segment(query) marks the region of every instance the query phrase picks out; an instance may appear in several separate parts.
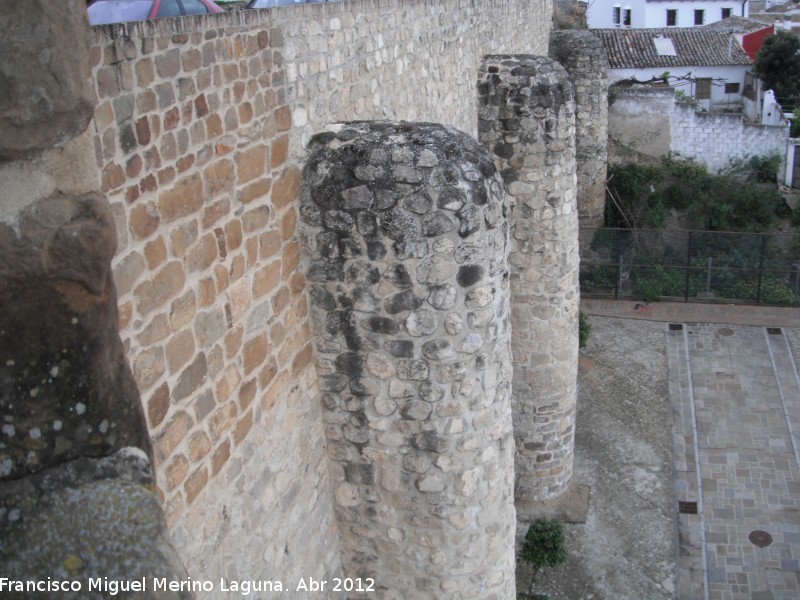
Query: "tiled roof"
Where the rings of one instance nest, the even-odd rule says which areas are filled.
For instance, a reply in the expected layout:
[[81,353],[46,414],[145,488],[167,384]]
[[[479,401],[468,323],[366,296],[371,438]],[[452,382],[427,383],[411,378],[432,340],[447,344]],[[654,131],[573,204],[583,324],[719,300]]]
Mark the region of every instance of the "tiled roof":
[[731,17],[703,26],[702,29],[713,31],[735,33],[749,33],[770,27],[773,23],[766,23],[750,19],[737,16],[731,16]]
[[[606,50],[610,68],[658,68],[704,66],[749,65],[753,63],[741,46],[730,33],[711,31],[705,28],[673,28],[623,29],[614,29],[596,29],[590,30],[600,38]],[[660,36],[671,40],[675,49],[675,56],[659,55],[654,39]]]

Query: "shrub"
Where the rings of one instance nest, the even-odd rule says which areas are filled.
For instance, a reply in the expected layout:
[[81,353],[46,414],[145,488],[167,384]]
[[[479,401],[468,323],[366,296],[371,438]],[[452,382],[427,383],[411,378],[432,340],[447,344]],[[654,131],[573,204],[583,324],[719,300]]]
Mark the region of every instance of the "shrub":
[[[790,285],[771,276],[766,276],[762,278],[760,294],[760,302],[768,304],[774,304],[791,305],[796,303],[794,291]],[[734,286],[733,293],[733,297],[739,298],[751,301],[756,301],[758,294],[758,282],[756,277],[741,280]]]
[[757,181],[765,183],[773,183],[778,181],[779,172],[782,162],[782,157],[776,154],[769,156],[756,156],[751,158],[749,162],[750,167],[755,171]]
[[647,303],[657,302],[661,300],[660,284],[652,279],[643,278],[636,281],[633,291],[636,298]]
[[562,523],[554,519],[550,520],[539,518],[529,526],[524,542],[519,555],[520,559],[532,565],[535,573],[544,568],[557,566],[565,562],[568,556],[565,545],[564,531]]
[[800,227],[800,202],[797,203],[792,211],[791,216],[791,220],[792,224],[796,227]]
[[[685,273],[680,269],[671,269],[658,265],[652,266],[641,266],[637,267],[633,289],[635,295],[639,299],[649,303],[661,300],[663,296],[683,296],[685,292]],[[697,281],[690,278],[690,296],[697,293]]]
[[605,265],[590,265],[582,269],[580,275],[580,283],[582,289],[610,289],[615,287],[617,274],[615,266]]
[[610,227],[634,228],[639,227],[663,227],[671,210],[683,211],[691,229],[742,231],[765,231],[775,219],[791,216],[788,207],[774,185],[782,159],[778,156],[759,156],[732,161],[720,175],[711,175],[703,165],[668,155],[657,165],[643,165],[627,164],[609,168],[609,199],[606,205],[606,225]]
[[567,558],[563,526],[559,521],[540,518],[529,526],[523,545],[518,556],[519,559],[530,564],[533,568],[527,594],[523,596],[534,600],[547,600],[547,595],[532,594],[532,590],[537,573],[542,569],[557,566],[565,562]]

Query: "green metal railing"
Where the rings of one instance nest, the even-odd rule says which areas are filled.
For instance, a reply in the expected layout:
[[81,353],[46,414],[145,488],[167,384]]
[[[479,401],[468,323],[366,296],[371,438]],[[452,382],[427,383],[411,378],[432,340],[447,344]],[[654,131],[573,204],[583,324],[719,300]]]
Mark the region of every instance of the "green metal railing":
[[635,298],[647,301],[662,299],[713,302],[733,302],[784,305],[800,305],[800,233],[749,233],[676,230],[642,230],[599,228],[580,228],[581,265],[580,276],[581,293],[586,296],[624,298]]

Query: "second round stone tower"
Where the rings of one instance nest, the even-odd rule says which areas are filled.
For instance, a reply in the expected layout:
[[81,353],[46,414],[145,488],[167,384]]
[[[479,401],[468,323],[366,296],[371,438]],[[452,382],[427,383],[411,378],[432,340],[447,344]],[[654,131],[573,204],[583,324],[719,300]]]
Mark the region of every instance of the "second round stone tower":
[[578,218],[576,192],[575,91],[567,72],[559,63],[547,57],[524,55],[492,55],[485,57],[479,73],[479,135],[482,143],[491,153],[513,199],[510,214],[512,247],[510,253],[512,301],[513,413],[516,448],[516,507],[523,520],[536,517],[536,502],[557,498],[570,484],[573,466],[578,356],[579,273]]
[[376,592],[383,598],[514,598],[514,572],[513,437],[511,415],[507,196],[489,155],[467,134],[435,124],[372,122],[333,125],[313,138],[303,178],[301,217],[305,225],[310,303],[316,342],[316,358],[345,572],[351,577],[374,578]]

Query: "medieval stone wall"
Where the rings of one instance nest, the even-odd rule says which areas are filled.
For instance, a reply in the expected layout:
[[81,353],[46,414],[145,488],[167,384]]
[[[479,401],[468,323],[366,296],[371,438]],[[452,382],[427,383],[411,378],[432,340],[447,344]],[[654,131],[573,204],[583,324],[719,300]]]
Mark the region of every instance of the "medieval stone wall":
[[119,241],[113,265],[119,300],[121,336],[143,401],[157,465],[158,488],[175,541],[193,578],[252,578],[297,581],[301,576],[328,577],[339,570],[338,536],[325,454],[325,435],[313,363],[305,277],[301,274],[298,232],[300,169],[310,135],[331,121],[381,118],[437,120],[476,134],[477,101],[474,87],[481,56],[492,51],[546,53],[550,22],[550,2],[442,0],[357,0],[94,28],[92,35],[92,74],[98,101],[92,126],[95,157],[102,188],[111,203]]
[[577,206],[581,226],[602,226],[604,218],[607,168],[608,104],[608,63],[605,49],[599,39],[587,30],[563,30],[552,32],[550,39],[549,56],[560,63],[567,70],[575,90],[576,113]]

